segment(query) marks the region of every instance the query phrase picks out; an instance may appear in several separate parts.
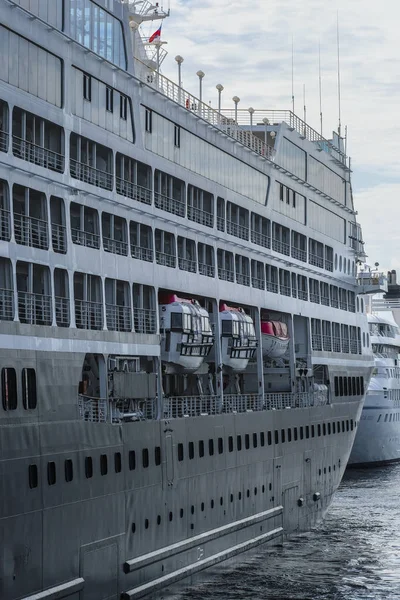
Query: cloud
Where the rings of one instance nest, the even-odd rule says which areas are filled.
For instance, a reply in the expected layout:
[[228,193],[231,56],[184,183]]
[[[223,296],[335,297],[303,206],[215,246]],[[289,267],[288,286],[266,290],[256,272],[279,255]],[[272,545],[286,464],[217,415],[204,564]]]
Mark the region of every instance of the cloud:
[[400,268],[400,247],[396,240],[400,211],[400,157],[398,135],[400,96],[400,60],[398,56],[398,25],[400,5],[393,0],[382,3],[365,0],[333,0],[310,0],[300,3],[296,0],[201,0],[172,0],[171,17],[163,24],[163,36],[168,42],[169,55],[163,65],[163,74],[177,81],[177,67],[173,58],[177,53],[183,56],[182,74],[184,87],[196,95],[199,87],[196,71],[200,69],[206,73],[203,83],[203,99],[217,106],[216,83],[224,84],[223,107],[234,107],[231,98],[237,94],[241,99],[240,108],[253,106],[257,109],[291,109],[291,82],[292,38],[294,50],[295,110],[300,117],[303,113],[303,83],[306,89],[307,121],[319,131],[318,46],[321,50],[323,133],[327,138],[338,124],[337,55],[337,14],[339,16],[341,77],[341,108],[342,126],[348,125],[348,150],[352,157],[354,196],[370,259],[389,267]]

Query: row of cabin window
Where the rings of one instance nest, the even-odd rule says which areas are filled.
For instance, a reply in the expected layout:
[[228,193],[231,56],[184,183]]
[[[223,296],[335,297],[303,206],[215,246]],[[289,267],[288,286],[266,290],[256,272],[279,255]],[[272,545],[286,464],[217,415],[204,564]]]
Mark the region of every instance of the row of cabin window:
[[[128,97],[110,86],[105,86],[105,100],[106,110],[111,113],[115,112],[114,111],[114,97],[119,97],[119,108],[120,118],[123,120],[127,120],[128,108]],[[92,98],[92,76],[88,74],[83,72],[82,75],[82,85],[83,97],[86,101],[91,102]]]
[[[74,302],[76,327],[82,329],[102,329],[105,321],[109,330],[118,331],[134,331],[144,333],[156,333],[157,325],[155,309],[155,294],[154,287],[106,278],[103,283],[102,277],[75,271],[73,275]],[[69,328],[71,317],[69,275],[67,270],[59,268],[54,269],[52,281],[50,268],[46,266],[20,261],[16,261],[17,304],[14,300],[13,271],[11,260],[0,257],[0,320],[13,321],[17,312],[20,323],[40,325],[53,325],[53,305],[56,326]]]
[[378,422],[400,422],[400,413],[386,413],[384,417],[383,421],[381,421],[381,419],[383,415],[381,413],[376,421]]
[[[258,448],[266,445],[271,446],[274,440],[274,444],[289,442],[306,439],[344,432],[354,428],[355,424],[353,420],[344,420],[342,421],[336,421],[314,425],[309,425],[272,431],[249,434],[239,435],[236,436],[236,449],[234,443],[234,436],[228,436],[228,452],[239,451]],[[208,448],[208,455],[221,454],[224,452],[224,438],[220,437],[216,441],[212,438],[209,439],[207,444]],[[206,452],[206,444],[203,440],[199,440],[197,446],[197,453],[199,458],[204,457]],[[185,458],[185,449],[183,443],[178,443],[177,448],[178,461],[182,462]],[[189,461],[195,458],[195,443],[191,441],[188,445],[187,449]]]
[[355,326],[317,319],[311,318],[311,338],[313,350],[318,351],[340,352],[345,353],[362,354],[361,337],[361,329]]
[[[237,500],[241,502],[242,498],[251,498],[251,491],[248,487],[245,493],[240,490],[237,494]],[[215,502],[214,498],[211,498],[209,505],[212,511],[218,503]],[[228,502],[225,503],[224,497],[220,495],[219,502],[219,506],[224,507]],[[201,513],[205,512],[206,508],[205,502],[204,501],[199,504]],[[174,516],[172,511],[168,511],[168,521],[172,523]],[[148,529],[150,525],[150,521],[147,517],[144,521],[144,529]],[[137,524],[133,521],[131,528],[132,533],[136,533],[137,529]],[[233,503],[235,497],[233,493],[229,493],[229,503]],[[190,514],[194,515],[196,510],[195,505],[192,504],[190,508]],[[162,520],[161,515],[158,515],[156,519],[157,525],[161,525]],[[264,483],[261,487],[261,493],[263,494],[267,491],[267,487]],[[183,507],[179,511],[179,517],[182,519],[185,513]],[[258,492],[258,488],[256,485],[253,492],[254,496],[257,496]],[[270,482],[268,485],[268,491],[272,491],[272,485]],[[194,529],[194,524],[192,523],[190,528]],[[274,497],[269,499],[273,502]]]
[[[231,202],[226,202],[221,198],[217,198],[217,228],[225,232],[225,220],[227,233],[265,247],[271,248],[275,251],[307,262],[307,237],[277,223],[272,223],[272,237],[270,220],[251,212],[251,229],[249,211]],[[64,136],[62,128],[33,114],[15,108],[13,115],[13,153],[20,158],[60,172],[64,172]],[[154,202],[156,207],[182,217],[187,214],[188,219],[209,227],[214,227],[214,196],[206,191],[189,184],[187,188],[187,204],[185,194],[185,182],[159,170],[154,171]],[[106,189],[113,189],[112,150],[74,133],[70,133],[70,157],[71,176]],[[116,192],[147,204],[152,204],[151,167],[117,152],[116,159]],[[315,240],[310,240],[308,250],[310,263],[333,272],[333,249]],[[6,152],[5,137],[0,149]]]
[[[31,464],[28,469],[29,481],[29,487],[32,489],[39,486],[38,468],[36,464]],[[55,461],[50,461],[47,465],[47,481],[49,486],[55,485],[57,481],[57,470]],[[67,483],[72,481],[74,477],[74,467],[72,459],[64,459],[64,476]],[[95,470],[93,458],[90,456],[86,456],[84,462],[85,475],[86,479],[90,479],[94,476]],[[99,458],[99,471],[101,476],[107,475],[109,468],[109,458],[107,454],[101,454]],[[121,452],[114,452],[114,469],[115,473],[122,473],[122,457]],[[150,458],[148,448],[142,448],[142,465],[144,469],[150,467]],[[131,471],[136,469],[136,451],[129,451],[128,458],[128,466]],[[154,450],[154,462],[155,466],[161,466],[161,449],[158,445]]]
[[[2,401],[3,409],[6,411],[16,410],[18,405],[18,387],[16,369],[9,367],[3,367],[1,371],[1,383]],[[21,372],[21,389],[23,406],[25,410],[34,410],[37,406],[36,371],[32,368],[23,368]]]
[[335,376],[334,381],[334,388],[336,397],[351,396],[363,396],[365,391],[364,388],[364,381],[363,377],[353,377]]

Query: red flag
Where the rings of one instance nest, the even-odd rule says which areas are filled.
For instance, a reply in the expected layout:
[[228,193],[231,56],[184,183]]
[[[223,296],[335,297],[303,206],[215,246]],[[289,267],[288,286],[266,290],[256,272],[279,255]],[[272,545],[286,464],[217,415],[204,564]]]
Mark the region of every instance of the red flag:
[[160,38],[161,36],[161,25],[151,36],[149,39],[149,43],[152,43],[156,38]]

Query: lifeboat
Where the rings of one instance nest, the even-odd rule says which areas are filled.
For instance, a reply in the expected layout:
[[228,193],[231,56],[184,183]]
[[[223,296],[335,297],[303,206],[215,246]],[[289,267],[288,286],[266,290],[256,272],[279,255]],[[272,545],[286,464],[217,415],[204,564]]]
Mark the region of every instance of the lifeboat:
[[220,306],[219,318],[221,335],[221,353],[223,365],[231,368],[236,371],[241,371],[245,370],[250,359],[253,358],[257,347],[257,341],[253,321],[251,317],[241,308],[232,308],[223,303]]
[[289,345],[289,339],[287,325],[280,321],[263,321],[262,319],[261,324],[262,352],[264,357],[269,358],[281,358],[286,352]]
[[161,359],[164,364],[165,371],[170,373],[181,372],[194,372],[198,370],[213,346],[214,338],[211,328],[208,313],[196,300],[179,298],[175,293],[163,298],[159,306],[161,338]]

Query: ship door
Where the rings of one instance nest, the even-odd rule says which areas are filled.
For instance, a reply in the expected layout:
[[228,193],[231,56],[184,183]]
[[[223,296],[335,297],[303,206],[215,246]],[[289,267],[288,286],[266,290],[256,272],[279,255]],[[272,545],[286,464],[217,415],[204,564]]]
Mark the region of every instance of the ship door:
[[299,530],[299,508],[298,504],[299,492],[299,486],[293,486],[287,487],[283,490],[282,494],[283,514],[283,523],[284,531],[286,535]]
[[85,581],[84,589],[81,593],[82,600],[115,600],[118,596],[118,578],[119,562],[118,541],[114,539],[113,541],[101,542],[91,544],[81,547],[81,561],[80,570]]
[[170,429],[168,424],[166,424],[164,434],[164,452],[165,460],[165,467],[163,471],[163,485],[164,489],[172,488],[175,482],[174,479],[175,470],[174,465],[174,444],[173,431]]

